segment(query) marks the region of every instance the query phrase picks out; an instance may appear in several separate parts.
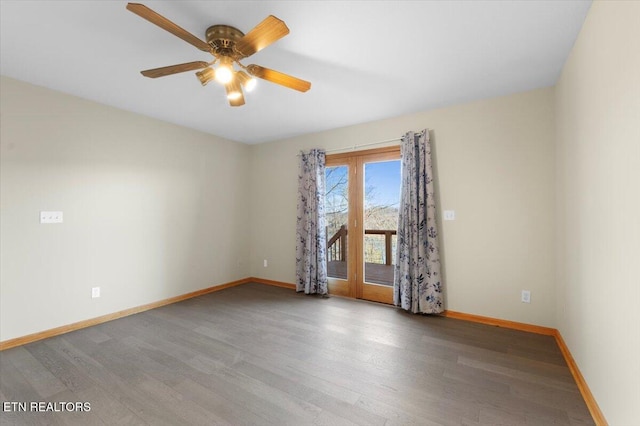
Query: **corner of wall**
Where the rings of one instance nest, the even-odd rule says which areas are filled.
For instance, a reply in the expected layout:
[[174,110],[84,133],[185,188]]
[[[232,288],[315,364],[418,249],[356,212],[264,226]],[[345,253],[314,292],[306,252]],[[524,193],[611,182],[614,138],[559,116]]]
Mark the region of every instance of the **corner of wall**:
[[640,375],[640,342],[635,336],[640,335],[640,285],[640,273],[636,265],[640,254],[640,196],[640,127],[638,123],[640,113],[640,2],[594,1],[555,88],[556,142],[556,295],[557,327],[605,416],[611,424],[635,424],[640,416],[640,387],[637,382]]

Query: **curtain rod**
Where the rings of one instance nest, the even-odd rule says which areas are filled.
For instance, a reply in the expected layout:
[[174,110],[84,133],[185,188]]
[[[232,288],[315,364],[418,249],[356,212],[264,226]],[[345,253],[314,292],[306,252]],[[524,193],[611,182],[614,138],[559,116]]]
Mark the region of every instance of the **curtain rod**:
[[356,145],[350,147],[338,148],[328,150],[324,151],[328,153],[331,152],[340,151],[348,149],[356,149],[362,147],[375,145],[392,142],[401,140],[401,138],[392,138],[394,139],[390,139],[381,141]]
[[[370,143],[354,145],[352,146],[327,150],[324,152],[328,153],[332,152],[345,150],[349,149],[353,149],[354,150],[361,147],[376,145],[381,144],[398,141],[401,141],[402,138],[394,138],[392,139],[384,140]],[[300,156],[299,152],[296,156]]]
[[[379,145],[385,143],[393,142],[402,140],[402,138],[394,138],[392,139],[388,139],[385,141],[372,142],[368,143],[363,143],[359,145],[347,146],[346,145],[344,148],[340,148],[328,149],[324,152],[328,152],[343,151],[346,149],[354,149],[359,148],[363,146]],[[300,154],[296,154],[296,158],[300,156]]]

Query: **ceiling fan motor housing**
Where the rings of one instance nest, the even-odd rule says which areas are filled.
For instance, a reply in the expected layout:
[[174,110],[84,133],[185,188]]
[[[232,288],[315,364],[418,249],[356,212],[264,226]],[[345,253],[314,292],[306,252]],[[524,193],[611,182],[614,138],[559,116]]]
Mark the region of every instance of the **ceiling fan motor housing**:
[[244,33],[235,27],[226,25],[213,25],[206,30],[206,40],[209,45],[211,45],[216,53],[223,56],[228,56],[238,60],[245,56],[242,56],[234,49],[236,42],[244,36]]

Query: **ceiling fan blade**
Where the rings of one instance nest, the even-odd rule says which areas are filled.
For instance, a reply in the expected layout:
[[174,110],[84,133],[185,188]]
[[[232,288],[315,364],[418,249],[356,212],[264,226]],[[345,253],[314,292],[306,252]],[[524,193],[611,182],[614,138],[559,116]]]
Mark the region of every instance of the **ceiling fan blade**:
[[141,74],[146,77],[152,78],[156,78],[183,72],[201,69],[209,66],[209,63],[202,61],[194,61],[196,62],[191,62],[158,68],[141,71]]
[[258,65],[253,64],[248,66],[247,67],[247,71],[253,76],[290,88],[301,92],[305,92],[309,90],[311,86],[311,83],[283,73],[266,68]]
[[211,51],[211,46],[195,36],[159,14],[144,5],[136,3],[128,3],[126,7],[127,9],[154,24],[173,34],[178,37],[191,44],[202,51],[209,52]]
[[289,30],[285,23],[281,20],[272,15],[270,15],[261,22],[239,40],[236,43],[235,48],[245,57],[250,56],[278,40],[285,36],[289,33]]

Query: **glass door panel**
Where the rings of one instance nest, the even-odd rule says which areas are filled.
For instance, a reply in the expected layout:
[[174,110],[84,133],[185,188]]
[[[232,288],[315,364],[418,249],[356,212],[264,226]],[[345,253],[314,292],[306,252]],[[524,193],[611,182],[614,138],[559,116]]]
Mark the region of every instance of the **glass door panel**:
[[393,287],[396,245],[397,241],[398,210],[400,198],[400,192],[401,178],[400,173],[401,167],[400,160],[374,162],[364,163],[364,209],[363,213],[364,237],[364,282]]
[[350,214],[355,199],[350,195],[353,191],[353,180],[350,175],[355,170],[350,161],[327,161],[325,172],[326,183],[325,194],[325,205],[327,252],[327,269],[329,292],[334,294],[351,297],[355,297],[355,284],[351,278],[350,273],[353,268],[354,247],[353,238],[356,236],[349,232]]
[[348,241],[347,237],[349,206],[348,166],[344,165],[338,166],[326,167],[326,188],[325,205],[327,248],[327,272],[329,277],[334,278],[347,279],[348,249]]

